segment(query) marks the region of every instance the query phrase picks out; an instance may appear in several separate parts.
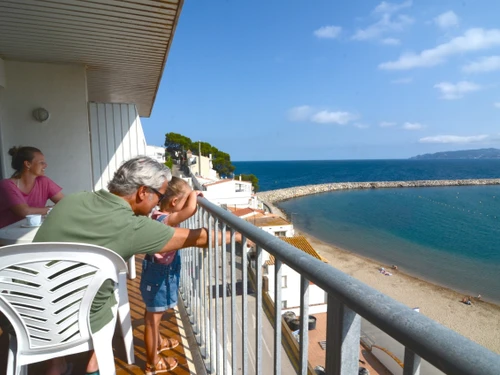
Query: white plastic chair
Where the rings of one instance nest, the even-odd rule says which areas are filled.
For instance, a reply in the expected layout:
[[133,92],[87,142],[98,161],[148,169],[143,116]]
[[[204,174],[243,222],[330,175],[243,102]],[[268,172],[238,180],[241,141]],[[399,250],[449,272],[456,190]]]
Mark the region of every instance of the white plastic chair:
[[[27,374],[27,365],[54,358],[91,350],[95,350],[101,374],[115,374],[115,368],[112,347],[112,338],[115,327],[117,309],[127,352],[127,361],[133,361],[132,333],[126,283],[126,264],[119,255],[108,249],[92,245],[72,243],[33,243],[7,246],[0,248],[0,311],[4,313],[13,326],[15,333],[10,339],[7,374]],[[110,279],[119,285],[117,294],[118,304],[113,310],[114,319],[98,332],[92,335],[89,318],[91,304],[99,288],[105,279]]]

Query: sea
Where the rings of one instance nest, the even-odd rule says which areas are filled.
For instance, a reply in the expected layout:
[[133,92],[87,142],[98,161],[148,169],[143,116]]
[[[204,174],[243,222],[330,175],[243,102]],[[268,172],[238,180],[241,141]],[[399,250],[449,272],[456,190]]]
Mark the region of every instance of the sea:
[[[500,304],[500,186],[486,186],[438,187],[337,191],[302,197],[278,203],[278,206],[286,212],[297,229],[326,242],[374,260],[385,266],[395,264],[405,273],[471,295],[481,294],[484,299]],[[351,161],[301,161],[233,162],[236,168],[235,174],[255,174],[258,178],[261,191],[332,182],[390,181],[500,178],[500,160],[355,160]]]

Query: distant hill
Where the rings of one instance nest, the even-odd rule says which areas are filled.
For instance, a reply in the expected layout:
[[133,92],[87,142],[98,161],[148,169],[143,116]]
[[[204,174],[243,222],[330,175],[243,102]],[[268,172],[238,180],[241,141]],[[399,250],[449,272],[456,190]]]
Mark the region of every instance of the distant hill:
[[419,160],[442,159],[500,159],[500,149],[491,148],[487,148],[487,149],[467,150],[440,152],[429,154],[425,154],[412,157],[409,159]]

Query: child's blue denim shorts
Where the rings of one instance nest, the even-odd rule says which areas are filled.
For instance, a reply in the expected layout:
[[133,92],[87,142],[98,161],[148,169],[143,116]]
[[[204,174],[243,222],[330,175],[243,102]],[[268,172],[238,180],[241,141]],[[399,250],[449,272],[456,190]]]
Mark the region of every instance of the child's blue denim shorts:
[[143,262],[140,286],[140,291],[148,312],[162,312],[174,307],[177,305],[181,264],[180,255],[178,252],[171,264],[166,265],[159,263],[154,263],[152,256],[147,255]]

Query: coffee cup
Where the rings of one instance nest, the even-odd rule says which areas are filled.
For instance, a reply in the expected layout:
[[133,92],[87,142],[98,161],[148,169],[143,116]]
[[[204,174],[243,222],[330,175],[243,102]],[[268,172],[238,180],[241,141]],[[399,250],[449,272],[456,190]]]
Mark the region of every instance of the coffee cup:
[[26,218],[26,222],[28,226],[39,226],[41,223],[42,215],[38,214],[33,214],[31,215],[27,215]]

